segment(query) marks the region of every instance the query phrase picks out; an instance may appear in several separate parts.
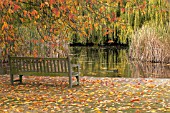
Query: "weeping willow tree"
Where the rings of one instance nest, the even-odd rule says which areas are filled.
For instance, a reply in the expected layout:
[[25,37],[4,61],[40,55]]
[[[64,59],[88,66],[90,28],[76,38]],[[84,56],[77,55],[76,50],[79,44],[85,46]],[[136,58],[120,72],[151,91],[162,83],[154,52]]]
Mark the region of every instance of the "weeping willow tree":
[[[164,26],[166,22],[170,20],[169,13],[169,7],[166,0],[101,0],[57,0],[59,1],[51,0],[19,0],[15,1],[11,0],[0,1],[0,41],[0,51],[2,58],[7,56],[9,54],[17,54],[23,50],[28,49],[28,51],[23,53],[27,55],[33,52],[33,56],[38,56],[36,55],[42,53],[41,57],[47,53],[39,51],[41,50],[54,52],[58,53],[65,48],[65,44],[70,43],[86,43],[103,44],[109,42],[123,44],[129,42],[126,40],[131,40],[130,37],[137,29],[141,28],[144,23],[151,21],[159,25]],[[21,46],[26,49],[20,49]],[[52,50],[47,48],[52,48]]]
[[102,44],[111,41],[111,42],[120,43],[127,43],[127,39],[130,40],[130,36],[134,33],[133,32],[142,27],[142,25],[150,21],[154,22],[157,25],[165,25],[165,23],[169,21],[169,15],[168,2],[167,0],[161,1],[163,0],[118,0],[120,1],[103,0],[99,1],[93,0],[86,2],[80,2],[78,7],[75,9],[79,9],[83,12],[78,14],[79,20],[80,29],[82,30],[85,35],[80,34],[72,35],[71,40],[73,42],[87,43]]

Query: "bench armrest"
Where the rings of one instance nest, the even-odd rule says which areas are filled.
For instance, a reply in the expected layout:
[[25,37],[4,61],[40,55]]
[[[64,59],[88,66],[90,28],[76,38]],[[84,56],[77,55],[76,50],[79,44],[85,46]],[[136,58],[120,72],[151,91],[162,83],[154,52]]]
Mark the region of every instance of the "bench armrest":
[[71,64],[71,68],[77,68],[77,71],[80,72],[80,64]]

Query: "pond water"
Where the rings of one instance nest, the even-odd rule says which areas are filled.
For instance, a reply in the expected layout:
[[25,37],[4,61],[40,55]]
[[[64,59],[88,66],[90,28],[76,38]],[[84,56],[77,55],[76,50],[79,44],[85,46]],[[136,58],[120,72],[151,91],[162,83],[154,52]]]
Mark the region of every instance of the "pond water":
[[[136,78],[151,78],[149,77],[156,78],[170,78],[170,65],[168,64],[154,63],[150,63],[135,61],[131,61],[128,57],[128,49],[121,49],[114,47],[70,47],[71,57],[71,58],[72,63],[77,63],[81,64],[81,76],[86,76],[105,77],[117,77]],[[8,73],[7,66],[7,64],[4,64],[0,63],[0,75],[2,75]]]
[[72,62],[75,63],[80,63],[81,65],[81,75],[84,76],[109,77],[121,77],[136,78],[140,77],[145,78],[151,78],[149,77],[158,78],[170,78],[170,65],[158,63],[146,63],[137,61],[133,61],[129,60],[128,55],[128,49],[120,49],[113,47],[72,47],[70,48],[72,55]]

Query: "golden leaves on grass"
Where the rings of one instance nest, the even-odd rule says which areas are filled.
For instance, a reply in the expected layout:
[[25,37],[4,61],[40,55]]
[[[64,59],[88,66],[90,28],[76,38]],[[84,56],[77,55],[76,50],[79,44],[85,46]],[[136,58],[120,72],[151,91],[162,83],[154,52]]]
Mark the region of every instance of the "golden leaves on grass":
[[170,96],[169,88],[170,90],[170,80],[166,80],[162,81],[158,79],[127,79],[119,78],[121,79],[111,78],[96,78],[82,77],[80,81],[81,85],[80,86],[76,86],[70,89],[68,87],[68,77],[34,77],[36,76],[24,77],[23,79],[26,84],[13,86],[9,85],[9,76],[0,77],[0,81],[2,81],[0,84],[0,112],[57,112],[92,112],[96,113],[111,112],[115,112],[119,113],[126,112],[133,112],[137,113],[150,112],[170,112],[170,102],[169,104],[170,99],[169,94]]

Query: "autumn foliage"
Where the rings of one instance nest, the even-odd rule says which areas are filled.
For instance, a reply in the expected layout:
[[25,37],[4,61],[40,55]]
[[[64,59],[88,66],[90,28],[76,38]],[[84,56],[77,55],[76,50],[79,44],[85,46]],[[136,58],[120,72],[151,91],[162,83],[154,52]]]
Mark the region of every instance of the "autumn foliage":
[[[54,50],[56,51],[61,50],[65,47],[59,47],[64,43],[68,42],[72,42],[102,44],[108,42],[125,43],[133,31],[141,27],[145,22],[149,21],[153,21],[159,24],[163,24],[167,21],[169,21],[169,8],[167,4],[167,0],[162,1],[160,0],[95,0],[15,0],[0,0],[0,38],[1,56],[5,56],[8,54],[18,54],[23,50],[25,55],[32,54],[39,54],[40,49],[45,48],[58,48]],[[60,42],[62,39],[62,42],[58,43],[58,39]],[[29,52],[24,50],[28,49]]]

